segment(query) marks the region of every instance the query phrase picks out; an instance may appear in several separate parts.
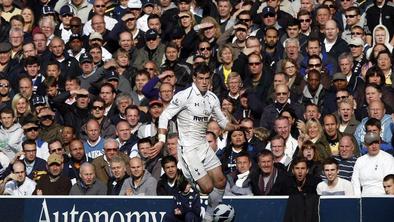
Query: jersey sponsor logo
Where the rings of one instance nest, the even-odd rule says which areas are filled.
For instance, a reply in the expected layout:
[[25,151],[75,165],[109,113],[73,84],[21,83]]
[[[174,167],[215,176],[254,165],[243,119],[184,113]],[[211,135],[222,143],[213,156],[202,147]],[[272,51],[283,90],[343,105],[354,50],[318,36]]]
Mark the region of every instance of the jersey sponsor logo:
[[199,117],[195,116],[194,115],[193,120],[201,122],[208,122],[209,118],[210,117]]

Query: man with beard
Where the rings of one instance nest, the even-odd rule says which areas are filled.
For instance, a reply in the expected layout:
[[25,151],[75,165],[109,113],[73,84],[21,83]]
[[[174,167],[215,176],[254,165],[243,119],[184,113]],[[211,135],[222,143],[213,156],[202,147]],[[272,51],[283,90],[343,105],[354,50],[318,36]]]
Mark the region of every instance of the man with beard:
[[279,40],[279,31],[274,27],[267,27],[267,28],[264,33],[264,46],[265,50],[263,50],[263,60],[266,66],[270,66],[273,69],[275,69],[276,65],[277,62],[282,58],[284,49],[282,45],[283,44],[278,44]]
[[78,181],[76,180],[80,180],[80,166],[85,162],[90,162],[92,159],[88,157],[85,153],[82,140],[77,139],[75,139],[70,142],[69,150],[70,148],[70,156],[71,156],[69,160],[64,167],[68,168],[68,176],[71,181],[73,185]]
[[63,157],[57,153],[53,153],[48,157],[47,166],[48,170],[48,174],[42,176],[37,182],[36,191],[35,189],[35,194],[40,195],[67,195],[72,187],[70,179],[62,173],[64,165],[63,164]]
[[144,167],[142,159],[138,157],[134,157],[129,160],[129,165],[131,172],[131,177],[125,180],[120,192],[119,195],[129,195],[127,196],[136,195],[156,195],[156,191],[157,183],[156,179],[152,177],[152,176]]

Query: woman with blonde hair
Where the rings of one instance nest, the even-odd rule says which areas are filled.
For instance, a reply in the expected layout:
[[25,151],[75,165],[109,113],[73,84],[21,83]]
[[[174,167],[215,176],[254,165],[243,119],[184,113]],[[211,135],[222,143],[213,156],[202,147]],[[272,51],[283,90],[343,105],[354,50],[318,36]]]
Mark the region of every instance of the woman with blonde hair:
[[219,48],[219,50],[217,56],[217,58],[220,64],[218,68],[216,68],[213,77],[212,76],[213,82],[213,91],[217,96],[221,97],[225,94],[227,90],[226,83],[229,75],[232,71],[232,68],[234,60],[235,60],[234,55],[234,50],[231,45],[227,44],[226,44]]
[[319,155],[322,158],[326,158],[330,156],[331,156],[331,150],[328,143],[324,137],[323,128],[319,121],[316,119],[312,118],[306,122],[305,127],[304,129],[301,129],[301,134],[299,137],[299,142],[301,146],[300,147],[303,145],[304,141],[309,140],[314,144],[317,146]]
[[17,122],[22,123],[26,120],[34,117],[31,111],[31,108],[28,99],[19,93],[13,97],[11,104],[12,109],[14,112],[16,119],[17,117]]
[[29,33],[33,30],[35,24],[35,20],[34,13],[32,9],[28,7],[26,7],[22,9],[21,14],[24,19],[24,24],[23,31]]
[[180,53],[179,58],[183,60],[187,59],[196,49],[196,44],[194,43],[198,42],[199,38],[197,32],[193,29],[196,24],[197,24],[193,14],[189,11],[183,11],[185,12],[180,12],[178,15],[180,28],[184,29],[185,34],[181,42],[181,49]]
[[220,25],[218,23],[213,17],[207,16],[202,19],[201,24],[195,26],[194,28],[197,32],[198,30],[199,36],[201,41],[206,41],[210,43],[213,56],[213,58],[216,58],[216,56],[218,48],[217,42],[216,42],[221,35],[220,29]]

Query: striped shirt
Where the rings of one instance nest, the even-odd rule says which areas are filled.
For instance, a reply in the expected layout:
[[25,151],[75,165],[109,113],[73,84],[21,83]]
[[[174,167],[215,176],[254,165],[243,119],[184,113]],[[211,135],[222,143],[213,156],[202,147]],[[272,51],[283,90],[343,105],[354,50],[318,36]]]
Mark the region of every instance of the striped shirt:
[[338,161],[339,165],[339,171],[338,176],[349,181],[351,181],[352,173],[353,175],[353,170],[355,163],[357,159],[355,156],[352,156],[352,157],[348,159],[344,159],[340,156],[339,155],[337,156],[333,156],[334,159]]

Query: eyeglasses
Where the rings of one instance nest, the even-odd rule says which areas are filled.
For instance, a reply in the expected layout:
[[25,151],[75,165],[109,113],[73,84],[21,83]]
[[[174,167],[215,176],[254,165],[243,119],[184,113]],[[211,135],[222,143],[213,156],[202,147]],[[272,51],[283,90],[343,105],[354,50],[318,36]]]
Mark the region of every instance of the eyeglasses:
[[156,41],[157,40],[157,36],[156,38],[147,38],[146,40],[147,42],[152,41]]
[[251,19],[239,19],[241,18],[237,19],[241,22],[242,22],[246,23],[251,21]]
[[186,15],[184,16],[179,17],[179,19],[189,18],[191,17]]
[[38,131],[39,129],[39,127],[30,127],[32,128],[28,128],[24,130],[25,132]]
[[348,96],[340,96],[336,97],[336,100],[339,100],[348,98]]
[[332,4],[326,4],[324,5],[330,8],[334,8],[336,7]]
[[93,7],[100,8],[105,8],[107,6],[105,5],[96,5]]
[[318,64],[308,64],[308,67],[312,68],[316,67],[320,67],[321,65],[321,63],[316,63]]
[[0,84],[0,87],[5,87],[6,88],[10,86],[7,84]]
[[361,32],[351,32],[351,35],[363,35],[363,33]]
[[213,26],[209,27],[207,27],[203,29],[204,31],[213,29],[215,27]]
[[104,106],[93,106],[92,109],[95,110],[104,110]]
[[248,65],[251,66],[257,66],[261,64],[261,62],[249,62]]
[[358,15],[345,15],[346,18],[353,18],[357,16]]
[[116,152],[119,150],[116,148],[106,148],[105,151],[110,152],[111,151]]
[[202,47],[198,49],[201,51],[207,50],[210,51],[211,49],[211,47]]
[[279,92],[275,93],[277,96],[286,95],[288,95],[288,92]]
[[353,45],[349,45],[349,48],[357,48],[362,46],[360,45],[355,45],[351,44]]
[[311,19],[300,19],[298,20],[302,23],[303,22],[310,23],[311,21]]
[[268,13],[268,14],[263,15],[263,18],[274,17],[275,17],[276,14],[272,13]]

